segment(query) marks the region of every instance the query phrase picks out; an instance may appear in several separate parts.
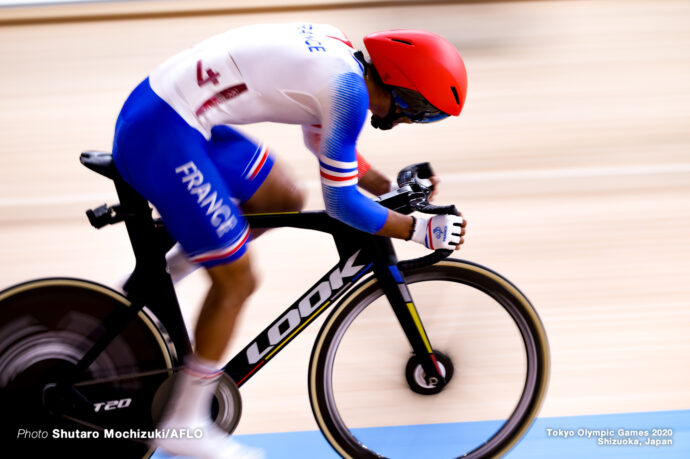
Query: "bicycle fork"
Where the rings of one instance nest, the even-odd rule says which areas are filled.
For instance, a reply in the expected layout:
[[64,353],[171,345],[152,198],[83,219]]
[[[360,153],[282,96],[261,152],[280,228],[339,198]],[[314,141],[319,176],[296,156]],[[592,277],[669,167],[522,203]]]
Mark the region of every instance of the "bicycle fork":
[[428,385],[440,390],[446,383],[445,374],[436,357],[428,335],[424,327],[406,283],[397,265],[397,258],[394,253],[392,245],[388,240],[388,255],[386,264],[380,263],[374,265],[374,271],[397,318],[407,338],[417,360],[424,372],[424,379]]

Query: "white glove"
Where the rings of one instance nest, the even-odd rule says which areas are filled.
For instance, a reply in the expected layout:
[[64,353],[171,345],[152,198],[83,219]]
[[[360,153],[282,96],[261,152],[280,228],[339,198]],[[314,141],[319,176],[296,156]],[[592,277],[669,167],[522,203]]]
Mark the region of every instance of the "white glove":
[[411,236],[412,240],[419,243],[432,250],[443,249],[454,250],[456,246],[460,243],[463,220],[463,216],[447,215],[437,215],[430,218],[416,217],[415,226]]

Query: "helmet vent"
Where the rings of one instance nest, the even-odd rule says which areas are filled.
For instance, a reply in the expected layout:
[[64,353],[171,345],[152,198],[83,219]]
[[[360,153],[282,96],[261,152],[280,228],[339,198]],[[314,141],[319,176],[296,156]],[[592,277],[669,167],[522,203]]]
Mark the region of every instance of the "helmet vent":
[[400,43],[408,45],[413,45],[412,42],[404,40],[399,39],[391,38],[391,41]]
[[459,98],[456,87],[452,86],[451,85],[451,90],[455,99],[456,102],[459,106],[460,104]]

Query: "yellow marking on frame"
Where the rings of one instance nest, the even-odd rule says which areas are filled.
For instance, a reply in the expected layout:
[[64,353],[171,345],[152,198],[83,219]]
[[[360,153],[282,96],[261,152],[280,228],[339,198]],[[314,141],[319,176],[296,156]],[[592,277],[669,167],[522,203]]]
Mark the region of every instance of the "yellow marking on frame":
[[318,310],[316,313],[312,314],[310,318],[302,324],[296,329],[285,339],[270,353],[268,355],[265,359],[267,361],[286,344],[303,328],[314,318],[326,307],[330,304],[330,300],[324,303]]
[[427,352],[431,354],[432,350],[426,334],[423,327],[415,307],[413,303],[409,302],[405,304],[407,304],[408,309],[410,312],[418,330],[423,340],[426,347]]

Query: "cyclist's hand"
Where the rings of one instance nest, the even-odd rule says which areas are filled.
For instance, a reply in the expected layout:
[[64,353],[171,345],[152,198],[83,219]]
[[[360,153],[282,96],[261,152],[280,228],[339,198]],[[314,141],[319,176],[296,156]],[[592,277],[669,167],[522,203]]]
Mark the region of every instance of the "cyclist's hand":
[[458,250],[464,241],[464,238],[466,222],[462,216],[448,215],[437,215],[429,218],[417,217],[411,239],[433,250],[441,249]]

